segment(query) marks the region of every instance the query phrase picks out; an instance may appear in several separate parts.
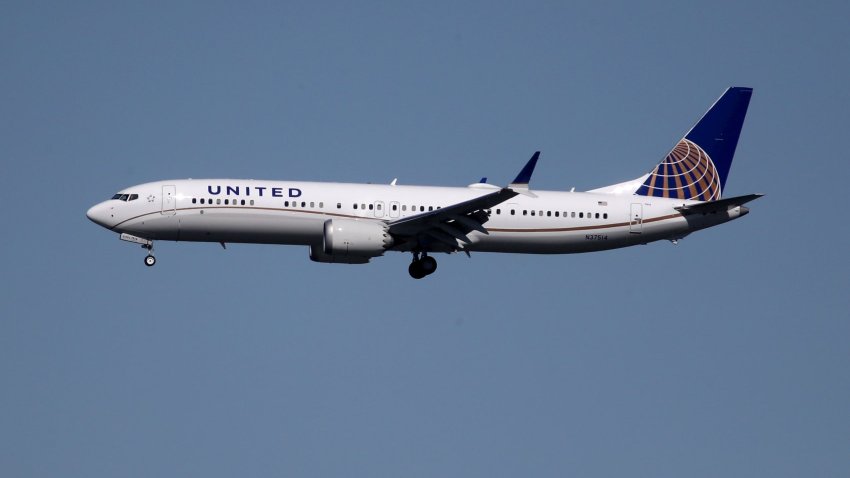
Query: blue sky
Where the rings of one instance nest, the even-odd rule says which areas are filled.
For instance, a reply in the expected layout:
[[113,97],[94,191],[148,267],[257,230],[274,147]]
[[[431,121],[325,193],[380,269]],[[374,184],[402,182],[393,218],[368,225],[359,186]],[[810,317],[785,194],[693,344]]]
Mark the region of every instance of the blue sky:
[[[0,473],[6,476],[652,476],[847,476],[850,471],[850,375],[847,222],[842,208],[849,165],[842,141],[849,115],[846,2],[613,3],[511,2],[348,3],[210,2],[119,5],[113,2],[3,2],[0,18],[0,124],[5,252],[0,308]],[[158,243],[156,268],[143,267],[144,252],[87,221],[85,210],[123,187],[162,178],[223,177],[463,185],[485,176],[497,184],[511,179],[535,149],[543,152],[531,186],[541,189],[588,189],[639,176],[656,164],[727,86],[755,88],[726,194],[765,193],[747,217],[682,240],[590,255],[538,256],[472,254],[440,257],[440,271],[421,282],[407,277],[408,256],[394,253],[361,267],[310,263],[305,247]]]

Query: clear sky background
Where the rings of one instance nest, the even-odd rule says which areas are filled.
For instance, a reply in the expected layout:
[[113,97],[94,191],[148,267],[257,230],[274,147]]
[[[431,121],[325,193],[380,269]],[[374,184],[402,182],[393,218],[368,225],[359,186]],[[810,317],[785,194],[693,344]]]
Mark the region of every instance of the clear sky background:
[[[598,477],[847,477],[850,473],[850,288],[847,209],[850,12],[847,2],[303,2],[7,2],[0,2],[0,148],[4,252],[0,308],[0,476],[148,477],[153,476]],[[408,255],[389,254],[367,266],[315,264],[304,247],[158,243],[156,268],[143,266],[144,251],[86,220],[85,210],[123,187],[158,179],[216,177],[315,180],[464,186],[486,176],[497,185],[510,181],[535,149],[543,152],[531,186],[538,189],[588,189],[636,177],[650,170],[728,86],[751,86],[755,90],[725,194],[765,193],[747,217],[681,240],[588,255],[538,256],[484,254],[441,256],[438,273],[418,282],[407,277]]]

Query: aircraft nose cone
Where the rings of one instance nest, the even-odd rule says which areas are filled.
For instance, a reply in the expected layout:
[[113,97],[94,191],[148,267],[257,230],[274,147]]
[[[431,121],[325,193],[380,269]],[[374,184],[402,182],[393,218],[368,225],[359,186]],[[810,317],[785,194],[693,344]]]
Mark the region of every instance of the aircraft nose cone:
[[109,227],[107,223],[109,215],[106,209],[102,203],[91,207],[86,213],[87,218],[93,222],[103,227]]

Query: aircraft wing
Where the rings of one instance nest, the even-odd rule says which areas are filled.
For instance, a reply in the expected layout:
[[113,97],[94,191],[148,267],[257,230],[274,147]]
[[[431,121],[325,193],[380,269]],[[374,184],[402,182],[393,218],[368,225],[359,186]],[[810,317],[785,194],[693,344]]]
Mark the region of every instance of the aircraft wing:
[[747,203],[763,196],[763,194],[751,194],[747,195],[734,197],[688,205],[681,206],[673,208],[685,215],[694,214],[710,213],[726,211],[735,207],[741,206]]
[[453,252],[461,249],[470,241],[468,234],[473,231],[488,234],[484,225],[489,219],[489,209],[520,194],[529,194],[528,183],[540,153],[536,152],[516,178],[510,185],[479,197],[416,215],[389,222],[389,233],[399,239],[403,247],[414,249],[420,248],[430,252],[435,250]]

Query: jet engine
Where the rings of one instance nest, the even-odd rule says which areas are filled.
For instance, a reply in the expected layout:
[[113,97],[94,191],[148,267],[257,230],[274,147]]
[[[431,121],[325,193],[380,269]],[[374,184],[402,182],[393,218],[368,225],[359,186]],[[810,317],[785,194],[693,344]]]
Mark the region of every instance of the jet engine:
[[382,222],[366,220],[338,219],[330,219],[324,222],[323,239],[322,247],[312,246],[310,252],[310,257],[313,261],[358,264],[356,263],[368,263],[370,258],[382,255],[394,242],[388,231],[388,226]]

